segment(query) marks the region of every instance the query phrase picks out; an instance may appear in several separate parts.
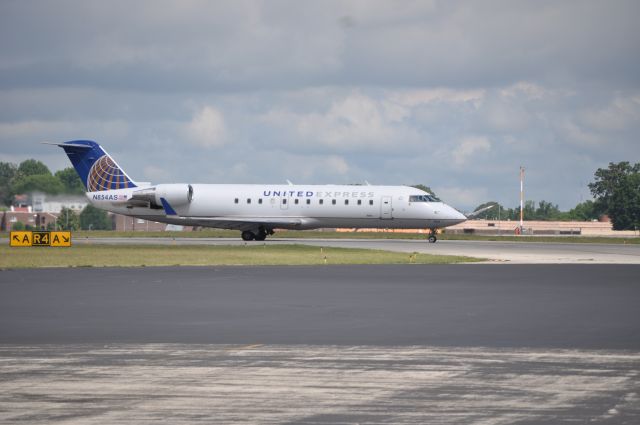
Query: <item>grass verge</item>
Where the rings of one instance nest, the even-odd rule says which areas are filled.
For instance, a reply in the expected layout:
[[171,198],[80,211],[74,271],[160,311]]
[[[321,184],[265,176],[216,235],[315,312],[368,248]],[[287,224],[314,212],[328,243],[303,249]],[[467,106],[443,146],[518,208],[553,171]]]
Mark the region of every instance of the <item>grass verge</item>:
[[[589,243],[612,244],[640,244],[640,237],[570,236],[540,236],[488,235],[454,234],[443,233],[437,236],[441,240],[502,241],[521,242]],[[129,231],[125,232],[109,231],[73,231],[73,238],[97,238],[120,237],[130,238],[134,237],[155,238],[240,238],[240,231],[218,229],[204,229],[199,231],[187,232],[140,232]],[[426,240],[428,234],[422,233],[363,232],[308,231],[292,231],[280,230],[268,238],[303,239],[403,239]],[[9,238],[9,232],[0,232],[0,238]]]
[[[600,237],[578,236],[543,236],[475,235],[459,234],[457,235],[444,233],[437,236],[441,240],[503,241],[520,242],[593,243],[610,244],[640,244],[640,237]],[[240,238],[240,231],[216,229],[205,229],[194,232],[140,232],[92,231],[73,231],[73,238],[141,237],[150,238],[168,237],[185,238]],[[418,239],[424,240],[427,238],[427,234],[415,233],[367,232],[304,231],[278,231],[270,238],[303,239]],[[8,232],[1,232],[0,237],[9,238]]]
[[291,244],[274,246],[268,245],[238,246],[200,246],[128,245],[124,246],[102,245],[78,245],[67,248],[29,247],[13,248],[6,246],[0,246],[0,268],[79,267],[125,267],[148,266],[199,266],[222,265],[281,265],[366,264],[445,264],[484,261],[473,257],[401,253],[377,250],[317,247]]

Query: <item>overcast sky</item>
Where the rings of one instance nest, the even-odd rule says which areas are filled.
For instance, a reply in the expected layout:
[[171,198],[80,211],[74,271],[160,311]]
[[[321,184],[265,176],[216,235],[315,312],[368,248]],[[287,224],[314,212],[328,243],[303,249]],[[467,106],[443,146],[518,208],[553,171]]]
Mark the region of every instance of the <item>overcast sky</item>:
[[134,179],[141,181],[207,183],[323,183],[427,184],[447,202],[467,212],[484,201],[496,200],[511,208],[519,203],[519,165],[526,166],[526,199],[552,201],[565,210],[590,197],[587,186],[597,168],[618,161],[640,162],[640,1],[312,1],[6,1],[0,1],[0,161],[19,162],[30,157],[40,159],[54,171],[71,165],[60,149],[38,143],[86,139],[98,141]]

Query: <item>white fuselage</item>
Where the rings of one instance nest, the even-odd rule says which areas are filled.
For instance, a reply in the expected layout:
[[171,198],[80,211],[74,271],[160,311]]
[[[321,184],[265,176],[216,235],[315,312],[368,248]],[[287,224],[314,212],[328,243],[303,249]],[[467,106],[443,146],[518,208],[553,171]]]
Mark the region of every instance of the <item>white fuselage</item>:
[[166,199],[172,209],[162,208],[158,205],[132,205],[130,201],[138,193],[154,190],[154,186],[86,193],[93,206],[117,213],[165,223],[246,230],[262,226],[273,228],[306,229],[330,227],[365,228],[443,228],[466,220],[465,216],[450,206],[439,201],[414,201],[421,195],[428,195],[417,188],[405,186],[312,185],[283,185],[187,184],[163,186],[189,187],[192,194],[187,202],[185,197]]

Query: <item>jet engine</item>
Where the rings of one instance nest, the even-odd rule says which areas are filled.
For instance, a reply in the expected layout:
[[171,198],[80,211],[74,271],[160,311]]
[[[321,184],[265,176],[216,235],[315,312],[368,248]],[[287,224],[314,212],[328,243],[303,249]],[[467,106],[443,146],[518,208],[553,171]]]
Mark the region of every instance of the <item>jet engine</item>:
[[161,198],[164,198],[171,206],[180,206],[185,205],[191,202],[193,198],[193,187],[188,184],[160,184],[162,185],[153,186],[133,191],[131,197],[128,201],[129,208],[137,206],[144,207],[149,207],[153,209],[163,209]]
[[161,198],[164,198],[171,206],[179,206],[187,204],[191,202],[193,198],[193,187],[189,184],[162,184],[155,186],[155,205],[162,205]]

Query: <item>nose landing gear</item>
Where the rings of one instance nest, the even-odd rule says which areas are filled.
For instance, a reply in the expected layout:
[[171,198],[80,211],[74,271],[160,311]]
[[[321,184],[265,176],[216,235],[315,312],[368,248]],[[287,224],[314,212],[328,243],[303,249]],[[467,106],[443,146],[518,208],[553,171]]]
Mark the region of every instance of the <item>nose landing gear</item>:
[[436,233],[436,229],[429,229],[431,230],[430,234],[428,238],[428,242],[431,243],[436,243],[437,241]]

